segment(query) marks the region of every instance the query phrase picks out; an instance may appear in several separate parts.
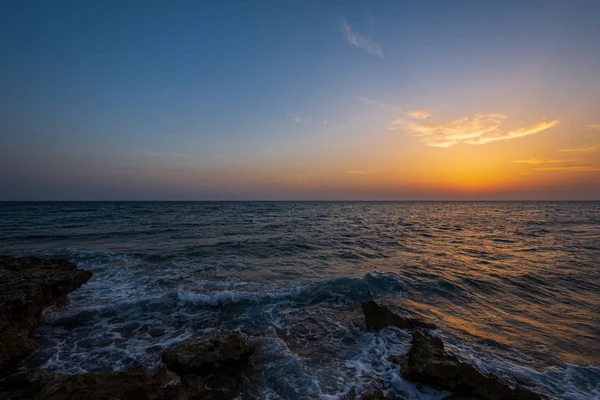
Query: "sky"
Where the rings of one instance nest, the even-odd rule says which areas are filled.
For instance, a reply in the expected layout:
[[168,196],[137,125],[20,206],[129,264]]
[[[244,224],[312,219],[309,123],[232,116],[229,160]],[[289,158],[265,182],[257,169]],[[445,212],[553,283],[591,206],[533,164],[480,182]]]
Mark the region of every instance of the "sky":
[[0,201],[15,200],[600,200],[600,0],[453,1],[441,0],[415,1],[153,1],[64,1],[0,0]]

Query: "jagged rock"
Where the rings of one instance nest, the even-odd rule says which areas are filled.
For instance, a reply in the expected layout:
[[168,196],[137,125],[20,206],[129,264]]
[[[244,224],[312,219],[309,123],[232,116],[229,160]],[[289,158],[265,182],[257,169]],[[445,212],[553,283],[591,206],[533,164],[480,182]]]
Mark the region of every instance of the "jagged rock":
[[384,306],[380,306],[374,301],[368,301],[361,304],[365,319],[366,328],[378,331],[389,326],[393,326],[402,329],[410,329],[421,328],[434,329],[437,327],[434,324],[425,322],[418,319],[402,317],[394,313]]
[[8,256],[0,256],[0,373],[4,372],[17,360],[26,355],[37,347],[37,343],[29,336],[32,328],[36,325],[38,317],[44,308],[65,301],[67,294],[81,286],[91,278],[92,272],[79,269],[74,264],[62,259],[43,260],[32,257],[17,258]]
[[178,399],[180,390],[179,378],[160,366],[154,375],[149,374],[146,370],[140,367],[134,367],[116,373],[105,372],[71,375],[48,373],[39,370],[14,376],[8,379],[3,385],[5,392],[0,392],[0,397],[9,400],[32,399],[37,400],[106,400],[134,399],[139,400],[165,400]]
[[226,371],[236,371],[248,364],[250,357],[255,349],[254,345],[250,343],[243,337],[235,332],[227,335],[220,335],[207,338],[191,339],[183,341],[172,348],[163,352],[162,356],[163,362],[167,365],[168,369],[182,376],[188,375],[205,376]]
[[412,346],[409,352],[403,356],[390,356],[390,361],[400,366],[401,375],[408,381],[419,382],[441,390],[448,390],[455,393],[446,399],[512,400],[542,400],[540,396],[519,386],[513,389],[501,382],[494,376],[483,374],[475,368],[467,364],[461,362],[455,357],[448,355],[445,351],[443,341],[422,330],[413,331]]

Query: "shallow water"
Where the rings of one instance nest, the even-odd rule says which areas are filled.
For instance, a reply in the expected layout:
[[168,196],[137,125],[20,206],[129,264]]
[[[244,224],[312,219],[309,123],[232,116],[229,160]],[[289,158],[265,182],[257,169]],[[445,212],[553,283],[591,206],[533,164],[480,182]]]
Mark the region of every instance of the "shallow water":
[[239,330],[260,344],[246,398],[290,399],[338,398],[354,388],[359,392],[371,384],[384,388],[392,398],[437,399],[446,394],[406,383],[386,360],[387,355],[407,352],[411,333],[391,328],[377,334],[365,332],[359,303],[370,298],[395,306],[399,312],[435,321],[451,353],[485,371],[491,371],[511,383],[519,383],[555,399],[600,399],[600,202],[444,202],[158,203],[6,203],[0,204],[0,253],[66,258],[95,273],[89,283],[70,295],[70,305],[47,314],[35,333],[42,345],[39,350],[25,361],[23,368],[37,367],[67,373],[120,369],[132,365],[155,366],[162,350],[185,338],[222,330]]

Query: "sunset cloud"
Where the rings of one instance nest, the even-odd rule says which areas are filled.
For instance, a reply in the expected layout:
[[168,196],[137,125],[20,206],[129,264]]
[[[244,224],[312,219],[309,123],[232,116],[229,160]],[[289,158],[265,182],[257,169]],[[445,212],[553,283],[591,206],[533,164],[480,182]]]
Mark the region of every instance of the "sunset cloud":
[[518,138],[535,134],[541,132],[550,128],[558,124],[559,120],[540,120],[537,124],[515,130],[509,131],[505,133],[499,132],[493,132],[488,135],[481,136],[478,140],[467,141],[467,143],[472,144],[484,144],[490,142],[501,140],[506,140]]
[[574,164],[558,166],[552,166],[535,168],[536,171],[562,171],[581,172],[585,172],[600,171],[600,165],[593,163],[582,163],[578,164]]
[[414,109],[416,110],[412,110],[409,114],[412,118],[420,119],[424,119],[428,118],[431,114],[431,112],[427,110],[419,109]]
[[578,148],[561,149],[560,151],[563,152],[595,152],[600,150],[600,145],[593,145],[593,146]]
[[536,165],[552,163],[561,163],[573,161],[573,160],[558,159],[540,158],[532,158],[530,159],[513,161],[513,163],[528,164]]
[[374,41],[370,38],[362,35],[356,32],[352,27],[346,20],[342,20],[342,25],[346,40],[351,44],[359,48],[368,53],[384,59],[382,45]]
[[[542,120],[533,125],[513,130],[500,130],[501,125],[508,116],[501,114],[477,114],[471,117],[467,116],[446,122],[436,122],[432,120],[422,121],[399,119],[395,121],[389,126],[389,130],[404,130],[415,136],[420,137],[422,142],[431,147],[449,147],[461,143],[475,145],[480,145],[496,141],[513,139],[535,134],[548,129],[558,124],[558,120]],[[425,114],[417,114],[421,116]]]
[[348,173],[358,175],[367,175],[368,173],[367,171],[357,170],[349,170]]
[[590,124],[592,125],[587,125],[587,129],[592,130],[596,130],[600,131],[600,124]]

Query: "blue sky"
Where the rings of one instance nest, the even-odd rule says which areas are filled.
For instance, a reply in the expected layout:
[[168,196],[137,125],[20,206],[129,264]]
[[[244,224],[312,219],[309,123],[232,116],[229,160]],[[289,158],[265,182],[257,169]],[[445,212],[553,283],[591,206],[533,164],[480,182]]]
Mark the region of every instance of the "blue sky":
[[[213,199],[335,199],[600,198],[598,156],[600,113],[600,1],[403,1],[357,2],[285,1],[258,2],[198,1],[20,1],[0,2],[0,47],[4,60],[0,65],[0,200]],[[467,143],[474,134],[478,142],[487,134],[503,140],[475,146]],[[407,123],[405,116],[418,109],[427,113],[422,122]],[[459,131],[461,140],[448,140],[449,130]],[[451,176],[445,173],[448,164],[459,165]],[[490,124],[484,135],[478,130],[481,124]],[[561,157],[577,148],[577,157]],[[489,175],[474,175],[480,169]]]

